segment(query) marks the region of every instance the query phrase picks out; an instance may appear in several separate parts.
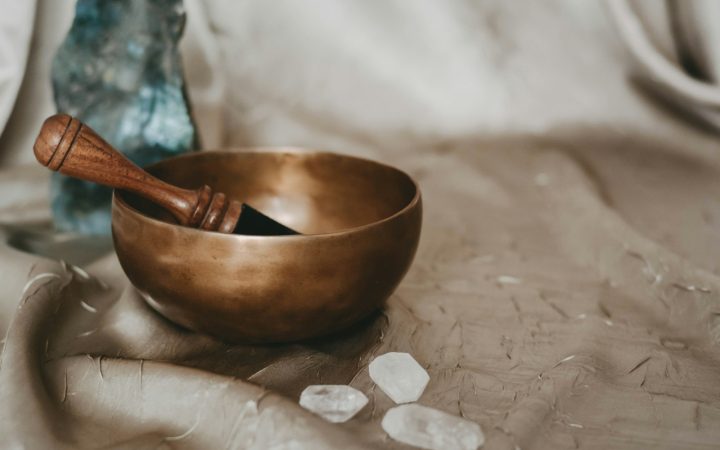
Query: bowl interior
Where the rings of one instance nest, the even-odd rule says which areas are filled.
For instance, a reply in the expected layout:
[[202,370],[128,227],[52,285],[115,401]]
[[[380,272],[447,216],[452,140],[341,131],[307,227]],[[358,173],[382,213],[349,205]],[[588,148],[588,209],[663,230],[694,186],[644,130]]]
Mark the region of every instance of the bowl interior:
[[[200,152],[166,160],[145,169],[159,178],[177,186],[195,189],[206,183],[217,192],[223,192],[230,197],[247,203],[278,221],[304,234],[326,234],[367,225],[394,215],[409,205],[417,195],[417,187],[410,177],[397,169],[364,159],[327,153],[273,152]],[[173,223],[173,218],[163,210],[144,200],[128,193],[120,193],[121,197],[133,208],[150,217]]]

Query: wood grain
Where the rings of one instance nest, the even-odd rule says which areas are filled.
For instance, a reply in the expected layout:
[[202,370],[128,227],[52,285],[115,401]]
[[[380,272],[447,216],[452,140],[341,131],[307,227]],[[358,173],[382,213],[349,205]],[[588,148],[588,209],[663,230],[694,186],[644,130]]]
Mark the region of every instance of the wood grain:
[[239,202],[228,200],[223,193],[214,193],[209,186],[204,185],[196,190],[183,189],[164,182],[152,176],[134,164],[81,121],[66,114],[57,114],[46,119],[34,144],[34,154],[40,163],[52,170],[73,177],[119,189],[130,191],[144,197],[171,212],[180,224],[192,227],[232,234],[240,214],[241,206]]

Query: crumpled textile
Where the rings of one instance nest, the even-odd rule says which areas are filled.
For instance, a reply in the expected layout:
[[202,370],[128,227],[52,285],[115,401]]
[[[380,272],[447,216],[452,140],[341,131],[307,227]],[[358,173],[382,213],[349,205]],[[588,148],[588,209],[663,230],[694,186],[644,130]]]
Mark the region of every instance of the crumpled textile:
[[[3,320],[9,322],[0,375],[0,447],[243,448],[348,448],[352,445],[401,449],[382,432],[378,422],[393,404],[369,379],[366,366],[374,355],[390,351],[407,351],[426,367],[432,380],[419,402],[478,422],[487,434],[486,448],[708,448],[720,440],[720,320],[720,283],[715,249],[720,240],[716,225],[720,207],[713,199],[720,195],[719,163],[685,155],[681,149],[646,138],[630,138],[607,132],[591,140],[587,134],[544,139],[510,138],[427,150],[402,164],[420,181],[427,207],[422,242],[415,264],[384,312],[344,334],[304,344],[268,346],[230,346],[176,327],[146,307],[124,277],[112,253],[83,268],[51,262],[2,246]],[[347,424],[332,427],[293,404],[307,384],[349,384],[367,394],[371,403]],[[680,215],[681,228],[657,222],[655,215]]]
[[32,24],[35,14],[36,4],[35,0],[31,0],[23,2],[0,1],[4,13],[0,17],[0,129],[2,129],[11,113],[23,78],[25,66],[30,49],[30,44],[33,29]]
[[[412,268],[383,311],[343,334],[305,343],[268,346],[229,345],[177,327],[147,307],[124,276],[107,242],[57,243],[52,252],[41,245],[47,237],[47,172],[39,166],[21,166],[0,170],[0,334],[5,335],[0,363],[0,448],[407,448],[391,440],[380,428],[380,420],[393,403],[369,379],[367,366],[373,356],[389,351],[410,352],[432,377],[419,403],[480,423],[489,449],[661,448],[711,449],[720,443],[720,266],[716,249],[720,247],[720,156],[717,137],[626,81],[630,70],[621,64],[625,44],[603,7],[594,3],[526,3],[524,9],[502,2],[477,5],[459,0],[422,8],[399,2],[383,5],[316,1],[315,8],[280,3],[212,1],[197,10],[211,20],[218,46],[210,59],[226,69],[226,97],[209,84],[202,88],[221,100],[227,144],[290,142],[370,155],[408,171],[421,185],[425,210],[420,247]],[[348,384],[366,393],[370,402],[352,421],[334,426],[296,406],[299,394],[308,384]],[[0,144],[31,141],[34,124],[14,116]],[[385,32],[392,23],[406,23],[405,34]],[[0,149],[25,155],[29,148]],[[419,67],[427,71],[408,82]],[[18,248],[45,252],[46,258]]]
[[666,15],[664,36],[669,36],[665,46],[656,44],[658,36],[653,36],[652,29],[643,23],[643,7],[647,9],[648,5],[626,0],[609,0],[608,5],[620,34],[635,62],[643,83],[648,86],[658,95],[673,103],[687,114],[691,115],[716,129],[720,129],[720,30],[715,19],[720,13],[720,4],[711,0],[700,0],[689,2],[674,0],[667,1],[664,9],[651,4],[651,9],[659,10]]

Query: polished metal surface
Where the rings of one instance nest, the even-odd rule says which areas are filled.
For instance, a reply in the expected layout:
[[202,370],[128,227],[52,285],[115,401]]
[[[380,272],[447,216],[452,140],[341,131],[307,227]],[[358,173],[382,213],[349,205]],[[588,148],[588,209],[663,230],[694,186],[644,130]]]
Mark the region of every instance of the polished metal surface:
[[411,264],[419,240],[422,216],[421,196],[416,183],[406,174],[394,168],[363,159],[327,153],[280,149],[276,151],[244,152],[204,152],[172,158],[151,166],[148,171],[166,181],[189,189],[206,184],[254,207],[303,234],[298,236],[244,236],[202,231],[176,225],[166,213],[130,194],[116,191],[113,199],[112,218],[113,239],[122,268],[151,306],[171,320],[192,329],[235,342],[288,342],[329,334],[346,328],[379,308],[395,289]]

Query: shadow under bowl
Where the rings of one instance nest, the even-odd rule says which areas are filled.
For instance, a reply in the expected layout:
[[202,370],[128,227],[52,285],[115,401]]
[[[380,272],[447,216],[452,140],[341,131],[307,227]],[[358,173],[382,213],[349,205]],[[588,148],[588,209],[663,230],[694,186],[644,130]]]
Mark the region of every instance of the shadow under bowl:
[[162,161],[146,169],[160,179],[185,188],[196,188],[206,183],[216,191],[249,204],[278,221],[302,233],[297,236],[259,236],[231,235],[197,230],[177,225],[169,214],[143,199],[123,191],[115,191],[112,206],[112,231],[115,248],[122,267],[129,279],[153,308],[172,321],[191,329],[234,342],[289,342],[317,337],[345,329],[380,308],[397,286],[409,268],[419,241],[422,217],[421,195],[416,183],[404,172],[382,164],[359,158],[328,153],[280,149],[276,151],[208,152],[192,153]]

